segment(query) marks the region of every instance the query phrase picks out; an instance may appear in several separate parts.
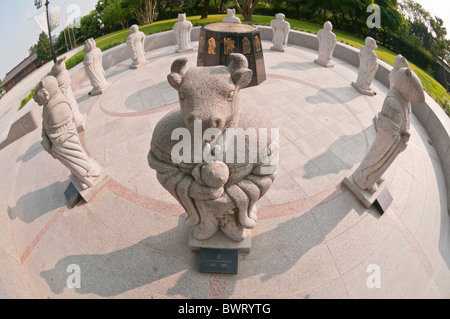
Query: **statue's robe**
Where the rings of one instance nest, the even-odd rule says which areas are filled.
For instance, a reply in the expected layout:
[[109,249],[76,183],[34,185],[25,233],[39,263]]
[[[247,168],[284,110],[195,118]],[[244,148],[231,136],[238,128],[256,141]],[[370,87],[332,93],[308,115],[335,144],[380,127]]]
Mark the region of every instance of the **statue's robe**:
[[358,78],[355,84],[360,88],[366,90],[370,90],[370,86],[377,72],[378,68],[378,62],[376,53],[370,48],[364,46],[361,49],[359,54],[360,58],[360,64],[358,74]]
[[409,138],[409,134],[411,110],[411,105],[400,93],[397,89],[393,88],[388,94],[384,102],[381,112],[379,113],[376,121],[377,131],[376,137],[371,147],[363,160],[353,175],[354,182],[362,189],[369,189],[377,183],[399,154],[406,149]]
[[126,44],[131,54],[131,58],[133,62],[133,65],[143,64],[146,60],[145,55],[145,45],[144,47],[145,39],[145,35],[143,32],[139,31],[140,32],[132,33],[127,39]]
[[106,74],[102,64],[102,60],[103,54],[99,48],[96,48],[86,54],[83,64],[84,64],[86,72],[88,76],[92,86],[93,86],[94,90],[100,90],[107,86],[108,83],[106,79]]
[[93,186],[93,181],[100,175],[101,169],[97,163],[89,158],[81,144],[73,118],[69,103],[62,93],[60,93],[50,101],[43,109],[43,128],[42,133],[44,149],[68,168],[73,175],[84,184],[89,187]]

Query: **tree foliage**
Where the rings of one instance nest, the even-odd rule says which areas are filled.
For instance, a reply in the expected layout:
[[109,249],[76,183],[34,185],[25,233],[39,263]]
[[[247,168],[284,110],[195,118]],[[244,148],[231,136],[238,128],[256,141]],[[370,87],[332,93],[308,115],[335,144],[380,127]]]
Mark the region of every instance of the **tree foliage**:
[[129,26],[129,21],[131,17],[132,12],[132,8],[128,6],[121,0],[114,0],[101,12],[99,17],[102,22],[104,26],[104,31],[107,32],[115,31],[121,29],[123,29]]
[[155,20],[158,0],[124,0],[123,2],[124,8],[128,8],[133,16],[137,21],[139,25],[143,25],[150,24]]
[[101,36],[101,33],[100,24],[98,20],[99,18],[99,12],[95,10],[89,14],[81,18],[80,22],[81,26],[81,33],[82,33],[85,40],[89,38],[95,38]]
[[38,42],[36,47],[36,51],[38,58],[46,62],[50,61],[52,58],[51,48],[50,45],[50,41],[45,32],[41,32],[39,36]]
[[239,4],[238,0],[233,0],[234,3],[240,14],[244,17],[244,21],[252,21],[252,16],[254,11],[256,7],[259,2],[259,0],[244,0],[242,4],[243,5]]

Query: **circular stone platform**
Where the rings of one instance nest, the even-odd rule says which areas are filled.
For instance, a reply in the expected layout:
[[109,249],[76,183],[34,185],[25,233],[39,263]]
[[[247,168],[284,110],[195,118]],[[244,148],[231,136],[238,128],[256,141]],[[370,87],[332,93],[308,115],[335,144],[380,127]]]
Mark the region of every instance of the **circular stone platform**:
[[[88,114],[87,130],[80,135],[87,150],[105,169],[113,179],[94,201],[70,209],[65,206],[64,191],[69,183],[67,170],[41,149],[39,129],[0,151],[0,160],[8,169],[2,169],[0,181],[0,203],[6,213],[0,215],[0,222],[6,230],[0,234],[0,264],[9,266],[10,272],[0,269],[0,291],[11,297],[66,298],[362,298],[450,298],[450,224],[447,208],[445,183],[439,159],[424,128],[413,115],[410,143],[406,151],[399,156],[386,174],[386,182],[394,200],[387,212],[382,216],[373,208],[367,210],[341,183],[363,158],[375,136],[373,118],[380,110],[388,89],[377,82],[373,83],[376,97],[361,96],[351,85],[357,75],[357,69],[335,58],[335,69],[326,69],[313,63],[318,52],[296,46],[289,46],[285,53],[270,51],[271,42],[263,41],[267,80],[261,84],[241,91],[241,108],[252,105],[270,117],[281,133],[280,171],[273,186],[258,204],[258,222],[251,234],[252,248],[250,254],[240,254],[238,275],[201,274],[198,270],[198,254],[187,248],[188,229],[184,224],[183,209],[161,186],[146,161],[153,129],[162,116],[179,107],[177,93],[166,80],[172,61],[186,55],[191,66],[196,66],[197,51],[174,55],[174,46],[147,52],[149,64],[137,70],[129,70],[129,59],[105,71],[113,86],[101,96],[89,97],[90,84],[86,83],[75,94],[83,112]],[[68,265],[78,265],[81,271],[81,288],[67,289]],[[374,274],[379,276],[380,288],[370,288]]]

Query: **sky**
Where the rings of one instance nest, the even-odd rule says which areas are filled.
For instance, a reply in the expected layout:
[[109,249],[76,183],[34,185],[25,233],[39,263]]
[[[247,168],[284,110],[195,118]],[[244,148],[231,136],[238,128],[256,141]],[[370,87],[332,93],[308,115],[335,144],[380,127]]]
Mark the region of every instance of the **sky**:
[[449,39],[450,37],[450,1],[446,0],[415,0],[415,2],[420,3],[422,6],[424,8],[434,16],[436,16],[440,18],[444,21],[444,26],[446,27],[448,34]]
[[[45,0],[42,0],[43,6],[39,10],[34,6],[35,0],[0,0],[0,31],[2,29],[0,41],[0,79],[4,79],[6,74],[29,55],[28,50],[31,46],[37,43],[39,35],[42,31],[34,17],[45,10]],[[61,14],[61,22],[65,21],[67,16],[66,12],[70,4],[78,5],[80,10],[80,15],[83,16],[95,9],[96,0],[49,0],[49,9],[59,6]],[[53,32],[57,33],[63,29],[60,27]]]
[[[0,30],[2,30],[2,35],[0,41],[0,79],[4,79],[5,75],[13,68],[28,56],[28,49],[37,42],[41,29],[33,17],[44,11],[45,6],[38,10],[34,5],[34,0],[0,0]],[[414,0],[421,4],[426,10],[444,20],[450,38],[450,1],[446,0]],[[74,4],[79,6],[80,10],[80,15],[84,16],[94,9],[98,0],[50,0],[50,9],[55,7],[60,6],[61,10],[61,21],[64,22],[67,16],[66,12],[69,5]],[[62,29],[61,27],[54,32],[58,33]],[[45,4],[45,0],[41,1]]]

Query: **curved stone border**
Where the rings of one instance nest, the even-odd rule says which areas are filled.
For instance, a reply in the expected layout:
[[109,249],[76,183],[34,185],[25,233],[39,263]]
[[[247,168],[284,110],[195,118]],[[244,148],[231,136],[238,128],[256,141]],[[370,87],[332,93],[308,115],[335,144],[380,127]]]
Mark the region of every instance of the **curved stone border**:
[[[446,183],[447,193],[447,206],[448,212],[450,215],[450,209],[448,203],[450,203],[450,159],[450,119],[439,105],[427,94],[425,103],[413,103],[412,108],[413,112],[427,131],[438,154],[443,170]],[[150,35],[145,38],[145,48],[146,52],[168,46],[176,45],[176,38],[171,30]],[[288,44],[304,47],[314,50],[318,49],[317,35],[294,30],[290,30],[288,40]],[[121,62],[130,58],[126,43],[104,51],[103,66],[106,69]],[[335,48],[333,56],[356,67],[359,67],[359,50],[353,47],[339,42]],[[89,80],[82,64],[80,64],[71,70],[72,86],[73,91]],[[380,66],[375,78],[388,88],[389,86],[389,76],[392,66],[382,61],[379,61]],[[265,26],[257,26],[260,30],[262,40],[272,41],[272,28]],[[200,30],[201,27],[193,27],[191,34],[191,41],[198,41]]]
[[0,137],[0,150],[25,135],[33,131],[38,128],[42,126],[42,107],[39,107],[34,100],[30,100],[24,107],[15,114],[9,126],[5,129]]
[[[447,209],[450,214],[450,180],[450,138],[450,119],[439,105],[427,94],[425,103],[412,103],[412,111],[424,127],[429,135],[440,159],[446,183],[447,193]],[[176,40],[171,30],[147,36],[145,42],[145,50],[149,51],[167,46],[176,45]],[[318,49],[317,35],[294,30],[290,30],[288,40],[288,44],[301,46],[314,50]],[[338,42],[334,52],[333,56],[354,66],[359,68],[359,50],[348,45]],[[123,44],[104,52],[104,58],[103,65],[105,69],[129,58],[129,54],[125,44]],[[392,66],[384,62],[379,60],[380,65],[375,78],[384,85],[389,88],[389,76]],[[88,80],[83,68],[82,64],[78,71],[72,72],[72,88],[76,89]],[[272,41],[272,28],[265,26],[258,26],[262,40]],[[192,41],[198,41],[200,30],[201,27],[193,27],[191,34]]]

